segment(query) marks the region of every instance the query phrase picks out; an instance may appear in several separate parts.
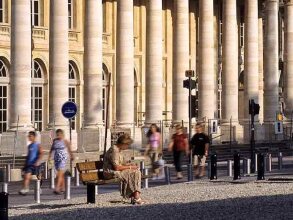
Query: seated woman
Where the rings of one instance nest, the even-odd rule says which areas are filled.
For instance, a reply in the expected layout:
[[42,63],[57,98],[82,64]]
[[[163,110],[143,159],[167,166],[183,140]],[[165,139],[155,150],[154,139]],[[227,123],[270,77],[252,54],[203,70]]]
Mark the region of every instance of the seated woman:
[[106,153],[104,159],[104,176],[106,179],[119,178],[121,184],[120,191],[123,198],[130,198],[132,204],[144,204],[140,197],[141,185],[141,173],[136,165],[128,164],[123,164],[123,160],[121,152],[124,150],[128,149],[129,145],[134,143],[129,134],[124,134],[118,138],[116,145],[112,146]]

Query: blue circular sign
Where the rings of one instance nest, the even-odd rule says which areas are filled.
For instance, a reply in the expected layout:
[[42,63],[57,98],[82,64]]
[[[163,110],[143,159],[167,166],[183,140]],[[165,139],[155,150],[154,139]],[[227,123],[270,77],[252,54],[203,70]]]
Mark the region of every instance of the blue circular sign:
[[70,119],[74,117],[76,115],[77,111],[77,107],[76,103],[69,101],[68,101],[64,103],[62,107],[62,113],[65,118]]

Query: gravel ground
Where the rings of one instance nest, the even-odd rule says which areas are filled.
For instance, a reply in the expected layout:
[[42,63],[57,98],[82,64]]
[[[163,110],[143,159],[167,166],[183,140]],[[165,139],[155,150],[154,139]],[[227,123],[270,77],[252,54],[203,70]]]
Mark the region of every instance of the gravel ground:
[[141,206],[134,206],[122,203],[118,192],[101,195],[97,196],[97,203],[90,205],[86,204],[86,198],[78,198],[67,201],[64,200],[44,203],[37,205],[13,206],[9,212],[11,219],[17,219],[21,220],[32,219],[36,220],[59,219],[65,220],[70,219],[78,220],[83,219],[166,219],[293,219],[293,182],[271,182],[239,181],[235,183],[225,180],[210,182],[206,180],[201,180],[190,183],[172,184],[174,185],[156,187],[143,190],[143,197],[148,203]]

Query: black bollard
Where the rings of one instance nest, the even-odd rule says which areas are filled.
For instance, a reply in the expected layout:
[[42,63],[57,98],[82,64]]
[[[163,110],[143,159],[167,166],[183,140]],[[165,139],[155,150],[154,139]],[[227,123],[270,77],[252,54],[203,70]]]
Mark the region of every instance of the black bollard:
[[87,184],[87,203],[90,204],[94,204],[96,201],[95,197],[96,195],[96,188],[94,184]]
[[167,166],[164,167],[165,176],[165,180],[167,185],[170,185],[171,183],[170,172],[170,168]]
[[187,166],[188,178],[188,182],[193,181],[193,165],[192,164],[188,164]]
[[240,175],[240,154],[236,152],[234,155],[234,176],[233,180],[237,180],[241,178]]
[[0,195],[0,219],[3,220],[8,220],[8,193],[5,192],[1,192]]
[[258,156],[258,171],[257,180],[263,180],[265,179],[264,175],[265,171],[265,158],[263,154],[261,153],[259,153]]
[[214,180],[217,179],[217,156],[216,154],[212,154],[211,157],[211,163],[210,170],[211,168],[210,173],[210,180]]

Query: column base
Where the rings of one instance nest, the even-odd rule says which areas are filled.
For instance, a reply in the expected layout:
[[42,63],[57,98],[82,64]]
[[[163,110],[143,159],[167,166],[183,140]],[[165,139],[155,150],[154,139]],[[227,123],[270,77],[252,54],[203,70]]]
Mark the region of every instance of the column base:
[[32,124],[21,124],[13,123],[9,125],[9,131],[17,131],[15,130],[27,132],[28,131],[33,131],[34,129]]
[[[78,146],[77,151],[82,153],[87,152],[91,152],[96,151],[103,152],[104,150],[105,128],[101,127],[97,128],[86,128],[79,131],[77,135],[78,137]],[[108,129],[107,136],[107,145],[106,150],[110,149],[111,143],[111,134],[110,129]]]
[[[265,140],[265,134],[263,125],[261,124],[257,121],[256,123],[255,121],[255,131],[254,129],[255,137],[255,141],[258,142],[264,142]],[[249,144],[251,139],[251,126],[249,122],[248,121],[243,124],[244,132],[244,142],[245,144]]]
[[9,132],[2,133],[1,138],[1,154],[6,155],[4,154],[12,155],[14,152],[14,147],[15,149],[15,155],[18,156],[26,155],[27,153],[27,147],[28,143],[27,136],[27,131],[18,131],[17,134],[17,139],[16,137],[16,133],[11,131],[7,131]]
[[268,142],[277,142],[285,140],[285,136],[284,134],[285,130],[283,128],[283,133],[281,134],[276,134],[275,129],[275,123],[270,121],[270,122],[265,121],[263,125],[264,133],[265,140],[263,141]]
[[222,136],[220,137],[221,143],[230,143],[230,141],[233,143],[244,143],[244,131],[243,126],[238,123],[232,123],[230,126],[230,123],[225,123],[223,124],[222,124],[220,129],[220,133]]

